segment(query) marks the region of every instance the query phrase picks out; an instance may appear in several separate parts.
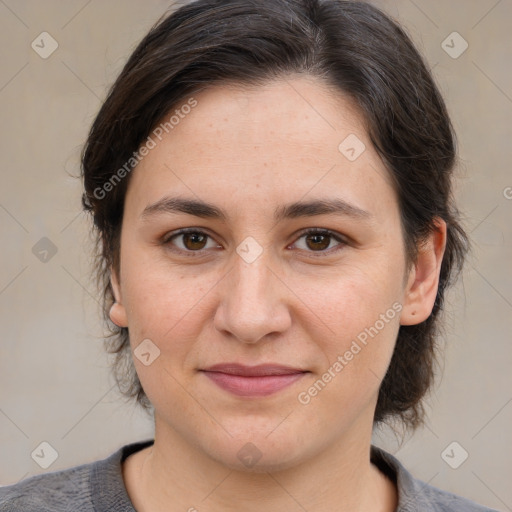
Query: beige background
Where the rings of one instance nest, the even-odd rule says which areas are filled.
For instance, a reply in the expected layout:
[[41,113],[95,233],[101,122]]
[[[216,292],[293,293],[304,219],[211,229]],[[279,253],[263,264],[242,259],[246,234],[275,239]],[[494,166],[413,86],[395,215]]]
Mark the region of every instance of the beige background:
[[[170,5],[170,1],[100,0],[0,0],[1,68],[0,72],[1,138],[0,230],[2,245],[0,272],[0,484],[8,484],[43,471],[30,456],[43,440],[51,444],[59,455],[48,471],[104,458],[124,443],[152,437],[151,422],[134,405],[123,402],[115,389],[102,346],[97,295],[88,277],[87,223],[80,211],[80,183],[77,179],[79,150],[104,94],[137,41]],[[511,0],[387,0],[375,1],[403,23],[427,57],[447,101],[459,138],[461,162],[457,193],[475,248],[460,285],[450,296],[447,322],[445,372],[431,398],[429,425],[399,445],[389,431],[377,436],[376,442],[396,454],[418,478],[500,510],[512,510],[511,461],[512,390],[511,381],[512,246],[511,242],[512,186],[511,160],[512,76]],[[45,30],[59,43],[56,51],[45,60],[30,47],[33,40]],[[455,440],[470,456],[457,470],[449,467],[440,454]],[[470,44],[458,59],[451,58],[440,45],[455,30]],[[31,251],[42,236],[50,239],[58,251],[44,263]],[[457,459],[461,449],[452,452]]]

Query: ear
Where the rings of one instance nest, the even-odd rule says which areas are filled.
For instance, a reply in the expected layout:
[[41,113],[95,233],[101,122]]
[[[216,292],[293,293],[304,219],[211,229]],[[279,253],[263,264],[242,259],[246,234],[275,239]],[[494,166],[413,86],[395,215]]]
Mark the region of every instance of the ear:
[[110,279],[111,285],[113,289],[114,294],[115,302],[111,307],[109,314],[110,320],[119,327],[128,327],[126,311],[122,301],[120,284],[115,270],[111,267],[110,275]]
[[421,323],[429,317],[432,311],[435,301],[437,293],[442,260],[445,253],[447,228],[445,221],[440,218],[435,218],[435,228],[428,238],[418,249],[418,253],[417,260],[410,272],[403,303],[403,307],[400,320],[400,325],[413,325]]

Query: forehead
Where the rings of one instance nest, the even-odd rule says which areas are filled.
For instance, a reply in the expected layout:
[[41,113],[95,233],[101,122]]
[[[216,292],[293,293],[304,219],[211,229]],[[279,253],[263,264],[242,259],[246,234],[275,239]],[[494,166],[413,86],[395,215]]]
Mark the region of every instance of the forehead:
[[301,199],[305,194],[324,196],[338,192],[339,196],[366,209],[378,195],[386,202],[395,199],[388,173],[372,146],[364,127],[364,120],[354,105],[345,95],[330,88],[318,79],[307,76],[293,76],[255,86],[243,86],[232,84],[218,84],[193,95],[195,107],[180,111],[180,105],[185,105],[190,98],[186,98],[162,119],[164,124],[173,113],[177,114],[171,129],[164,131],[154,146],[133,171],[127,199],[136,202],[138,209],[143,209],[149,201],[156,201],[166,193],[193,195],[204,198],[217,196],[225,203],[238,199],[236,206],[245,210],[268,205],[274,211],[276,204]]
[[[221,138],[227,137],[231,140],[237,139],[243,147],[253,143],[265,143],[265,150],[278,149],[284,142],[286,150],[288,145],[295,143],[309,147],[315,145],[323,149],[332,142],[337,150],[337,137],[349,128],[364,135],[363,120],[353,102],[343,93],[332,88],[318,78],[307,75],[294,75],[266,82],[264,85],[219,84],[212,86],[194,95],[198,104],[187,118],[192,122],[180,122],[180,136],[197,136],[199,127],[202,135],[210,136],[214,134]],[[275,144],[270,144],[273,138]]]

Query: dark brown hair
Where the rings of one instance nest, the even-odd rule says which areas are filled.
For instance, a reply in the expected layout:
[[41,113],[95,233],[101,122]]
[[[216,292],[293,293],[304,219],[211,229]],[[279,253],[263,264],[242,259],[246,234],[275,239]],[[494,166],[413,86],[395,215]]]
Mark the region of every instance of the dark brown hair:
[[374,421],[378,423],[390,417],[398,417],[406,426],[417,427],[423,419],[422,399],[433,380],[440,314],[445,291],[463,264],[469,241],[459,223],[452,196],[452,176],[455,160],[454,134],[444,102],[424,61],[402,28],[380,10],[365,2],[332,0],[198,0],[182,6],[158,22],[138,45],[111,89],[92,126],[82,156],[82,172],[84,183],[83,206],[93,217],[98,251],[95,271],[103,292],[105,317],[110,330],[107,349],[116,355],[114,373],[124,394],[136,398],[147,410],[151,407],[135,371],[131,356],[128,329],[116,327],[108,321],[108,312],[113,301],[113,292],[110,282],[110,268],[119,271],[120,235],[125,195],[130,177],[130,172],[118,173],[121,168],[130,170],[136,165],[133,156],[164,116],[193,93],[216,83],[232,83],[256,85],[297,73],[318,77],[335,90],[349,96],[360,111],[372,142],[388,169],[398,195],[408,264],[414,263],[419,245],[435,228],[435,217],[443,218],[448,225],[447,242],[436,300],[430,317],[419,325],[401,326],[390,366],[381,386]]

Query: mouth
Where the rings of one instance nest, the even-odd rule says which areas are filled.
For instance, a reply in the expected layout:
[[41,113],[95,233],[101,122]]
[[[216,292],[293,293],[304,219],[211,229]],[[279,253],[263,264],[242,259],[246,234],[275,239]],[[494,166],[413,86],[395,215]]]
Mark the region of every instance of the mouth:
[[236,363],[224,363],[209,367],[200,371],[213,382],[222,389],[235,395],[245,397],[261,397],[273,394],[291,385],[302,378],[306,374],[310,371],[292,367],[274,364],[265,364],[254,366],[247,366]]

